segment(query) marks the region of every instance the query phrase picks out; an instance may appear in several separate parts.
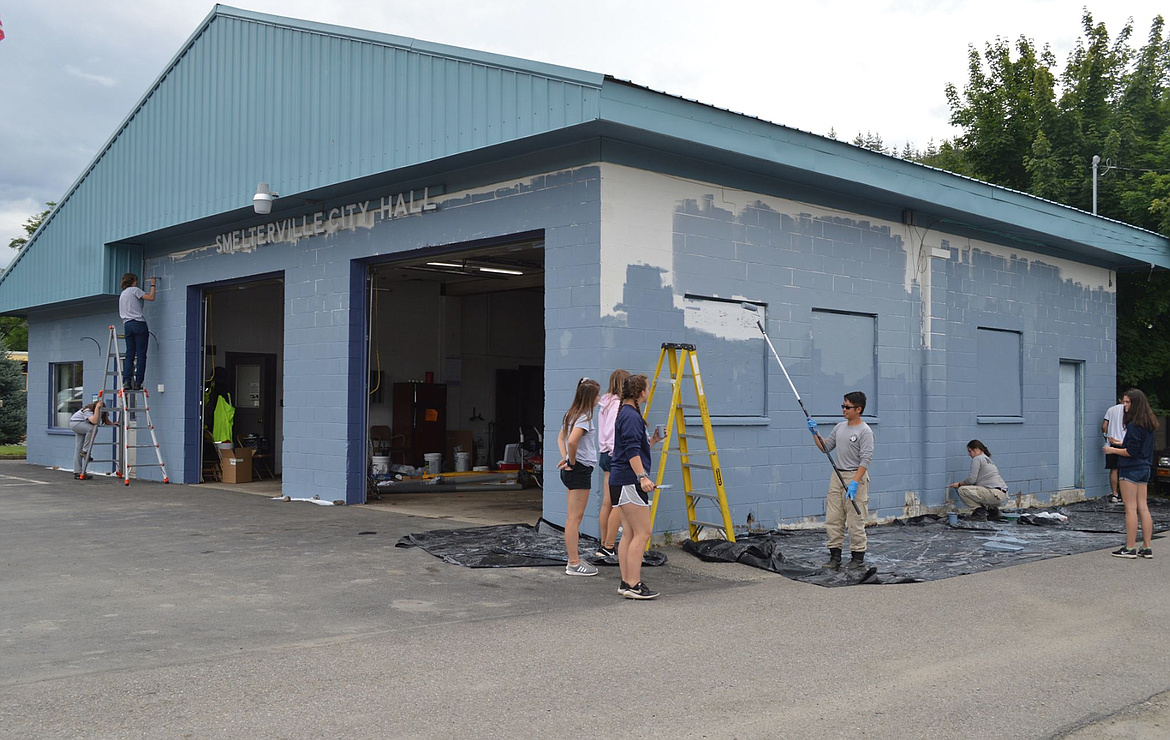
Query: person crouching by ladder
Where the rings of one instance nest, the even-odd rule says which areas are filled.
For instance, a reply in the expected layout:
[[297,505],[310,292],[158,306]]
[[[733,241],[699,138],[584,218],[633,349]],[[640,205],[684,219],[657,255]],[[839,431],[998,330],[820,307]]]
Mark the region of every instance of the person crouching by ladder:
[[102,406],[102,401],[98,400],[81,408],[70,417],[70,428],[75,434],[74,476],[77,480],[87,480],[87,467],[90,460],[92,447],[98,426],[102,424],[111,424],[106,412],[97,410]]
[[[845,395],[841,408],[845,421],[838,423],[827,439],[818,434],[816,422],[809,418],[808,425],[819,448],[827,453],[837,449],[836,468],[840,475],[835,472],[830,477],[826,506],[826,528],[830,557],[824,568],[839,570],[846,525],[849,530],[851,558],[848,568],[863,568],[867,543],[865,524],[868,517],[867,507],[869,478],[868,470],[872,463],[874,447],[874,436],[870,427],[860,419],[866,405],[866,395],[858,390]],[[847,488],[842,488],[841,478],[848,480]],[[850,502],[856,505],[860,513],[854,510]]]

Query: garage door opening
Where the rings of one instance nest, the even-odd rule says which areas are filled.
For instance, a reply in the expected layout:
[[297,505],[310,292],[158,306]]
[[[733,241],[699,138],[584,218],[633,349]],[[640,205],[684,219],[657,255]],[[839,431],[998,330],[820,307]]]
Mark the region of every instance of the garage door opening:
[[528,240],[370,265],[368,275],[368,387],[367,502],[384,504],[409,513],[478,522],[535,521],[541,513],[543,476],[541,456],[544,413],[544,252],[541,240]]
[[[283,412],[284,290],[283,278],[267,278],[262,280],[205,288],[203,292],[203,395],[201,461],[201,482],[267,492],[280,490]],[[229,424],[225,403],[235,410]]]

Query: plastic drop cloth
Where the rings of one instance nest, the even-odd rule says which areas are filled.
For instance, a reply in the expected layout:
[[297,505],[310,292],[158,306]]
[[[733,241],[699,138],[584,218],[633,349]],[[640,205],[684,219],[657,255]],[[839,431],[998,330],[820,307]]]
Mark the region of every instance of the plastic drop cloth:
[[[449,563],[472,568],[528,567],[565,565],[567,561],[562,528],[541,518],[536,526],[515,524],[429,531],[410,534],[400,539],[395,546],[404,548],[417,547]],[[581,534],[579,544],[580,559],[598,565],[616,565],[616,559],[596,559],[595,554],[599,543],[597,539]],[[664,565],[667,559],[664,553],[652,549],[643,556],[643,564],[649,566]]]
[[[1124,543],[1124,506],[1109,504],[1107,498],[1047,509],[1068,516],[1068,523],[1052,523],[1025,511],[1019,521],[980,522],[960,519],[958,526],[950,526],[944,516],[927,515],[867,528],[866,568],[854,570],[844,567],[851,560],[847,549],[843,554],[843,567],[837,572],[822,567],[828,556],[823,530],[777,531],[741,536],[733,543],[722,540],[685,541],[681,547],[702,560],[741,563],[775,572],[795,580],[828,587],[870,584],[908,583],[935,580],[1076,553],[1112,548]],[[1155,531],[1170,529],[1170,502],[1152,499],[1149,503]]]

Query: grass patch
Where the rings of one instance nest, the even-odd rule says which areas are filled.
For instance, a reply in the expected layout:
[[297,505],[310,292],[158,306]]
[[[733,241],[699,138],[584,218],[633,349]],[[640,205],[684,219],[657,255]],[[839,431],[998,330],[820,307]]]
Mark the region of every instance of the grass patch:
[[24,457],[26,454],[26,445],[0,445],[0,456],[15,457],[15,456]]

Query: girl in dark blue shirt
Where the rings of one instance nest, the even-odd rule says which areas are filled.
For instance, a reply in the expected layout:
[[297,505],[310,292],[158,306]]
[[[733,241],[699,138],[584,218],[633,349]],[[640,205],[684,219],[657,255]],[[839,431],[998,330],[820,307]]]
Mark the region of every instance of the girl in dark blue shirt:
[[623,535],[619,543],[618,554],[622,578],[618,592],[627,598],[645,600],[656,598],[658,593],[650,590],[641,579],[642,556],[651,535],[650,504],[649,496],[654,490],[655,486],[648,473],[651,463],[650,448],[661,440],[656,428],[654,437],[648,438],[640,407],[646,400],[648,392],[648,378],[644,375],[635,375],[626,379],[623,384],[621,397],[622,403],[616,418],[609,491],[611,502],[618,509],[623,529]]
[[[1147,503],[1147,485],[1149,480],[1153,455],[1153,436],[1159,425],[1144,393],[1137,389],[1131,389],[1123,395],[1126,430],[1123,445],[1119,447],[1108,445],[1104,447],[1105,453],[1117,455],[1120,488],[1126,514],[1126,532],[1127,538],[1125,546],[1111,553],[1115,557],[1133,559],[1140,557],[1152,559],[1151,539],[1153,526]],[[1135,549],[1139,517],[1144,546]]]

